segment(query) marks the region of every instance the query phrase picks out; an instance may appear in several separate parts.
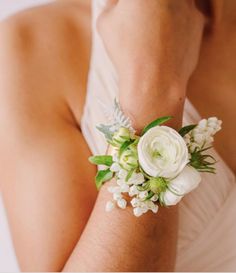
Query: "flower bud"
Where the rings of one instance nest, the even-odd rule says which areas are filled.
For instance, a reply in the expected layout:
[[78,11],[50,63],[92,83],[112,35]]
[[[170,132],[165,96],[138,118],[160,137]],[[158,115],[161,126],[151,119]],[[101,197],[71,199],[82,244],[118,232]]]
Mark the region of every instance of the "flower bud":
[[157,178],[151,178],[149,181],[149,187],[152,192],[156,194],[160,193],[166,190],[167,186],[167,184],[164,178],[159,177]]
[[112,140],[113,144],[118,147],[119,147],[126,141],[130,140],[130,133],[129,129],[124,127],[120,127],[118,131],[114,133]]
[[136,168],[138,165],[138,158],[137,153],[134,152],[128,149],[126,150],[121,154],[120,158],[120,162],[119,162],[122,167],[126,170],[129,171]]

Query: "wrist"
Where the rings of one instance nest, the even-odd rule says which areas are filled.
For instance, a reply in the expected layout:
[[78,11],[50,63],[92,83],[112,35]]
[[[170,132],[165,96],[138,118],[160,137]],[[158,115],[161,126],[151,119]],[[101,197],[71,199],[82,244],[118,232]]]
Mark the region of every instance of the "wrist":
[[167,84],[162,83],[153,81],[150,81],[147,79],[133,77],[132,79],[128,78],[129,77],[120,79],[120,93],[119,98],[122,109],[127,116],[131,119],[133,126],[138,132],[143,129],[144,126],[159,116],[168,116],[170,115],[174,117],[167,125],[176,128],[180,128],[182,121],[182,115],[184,103],[186,92],[186,87],[175,82],[170,82]]
[[121,92],[124,90],[124,93],[137,94],[137,89],[140,94],[147,95],[151,95],[162,92],[185,96],[187,84],[188,80],[180,77],[177,73],[166,68],[166,65],[161,66],[155,62],[150,60],[148,61],[144,61],[143,63],[135,62],[135,65],[129,65],[123,70],[118,72],[119,78],[119,84]]

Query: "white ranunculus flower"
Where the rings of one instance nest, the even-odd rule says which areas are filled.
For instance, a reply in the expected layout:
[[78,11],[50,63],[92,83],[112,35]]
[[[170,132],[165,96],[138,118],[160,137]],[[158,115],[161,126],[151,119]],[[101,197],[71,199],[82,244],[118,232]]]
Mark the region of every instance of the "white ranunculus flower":
[[167,192],[162,193],[162,200],[166,206],[170,206],[175,205],[178,203],[179,203],[183,196],[177,195],[168,190],[165,191]]
[[162,193],[162,199],[167,206],[175,205],[181,200],[183,196],[195,189],[199,184],[201,180],[201,176],[199,172],[197,170],[190,166],[186,166],[183,170],[177,177],[170,181],[168,185],[169,189]]
[[157,126],[147,131],[140,139],[138,145],[138,156],[139,162],[144,171],[149,175],[153,177],[162,177],[171,179],[177,176],[183,169],[189,161],[188,156],[188,150],[185,142],[183,138],[179,135],[177,131],[169,127],[165,126]]

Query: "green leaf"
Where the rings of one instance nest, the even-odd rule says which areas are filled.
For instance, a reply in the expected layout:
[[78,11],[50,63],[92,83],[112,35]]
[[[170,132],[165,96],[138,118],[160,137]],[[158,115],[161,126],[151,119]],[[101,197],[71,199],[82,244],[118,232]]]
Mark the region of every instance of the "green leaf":
[[130,141],[125,141],[121,146],[119,152],[119,156],[121,156],[121,155],[128,147],[130,145],[133,143],[133,140],[128,140]]
[[128,182],[135,170],[136,169],[133,169],[129,171],[126,177],[125,181]]
[[153,121],[148,125],[144,128],[141,134],[142,135],[143,135],[150,129],[154,127],[162,124],[168,121],[174,117],[170,116],[164,116],[166,117],[162,117],[157,119]]
[[113,173],[108,169],[106,170],[102,170],[98,171],[95,179],[96,186],[98,190],[100,189],[103,183],[111,179],[112,179],[113,175]]
[[154,194],[151,190],[148,194],[148,196],[144,199],[146,200],[150,200],[154,195]]
[[197,126],[197,124],[193,124],[195,125],[189,125],[184,127],[179,130],[179,134],[183,137],[187,134]]
[[113,160],[112,156],[108,155],[102,155],[100,156],[93,156],[89,157],[89,160],[92,164],[99,165],[111,166],[113,164]]
[[102,124],[96,127],[96,128],[105,135],[106,139],[108,140],[112,140],[113,132],[111,130],[112,125],[106,125]]
[[159,197],[158,201],[159,200],[161,206],[163,207],[167,207],[164,201],[163,194],[165,193],[162,193],[164,192],[160,193]]
[[140,191],[144,191],[148,190],[150,185],[149,181],[147,182],[142,184],[142,187],[141,185],[137,185],[137,189]]

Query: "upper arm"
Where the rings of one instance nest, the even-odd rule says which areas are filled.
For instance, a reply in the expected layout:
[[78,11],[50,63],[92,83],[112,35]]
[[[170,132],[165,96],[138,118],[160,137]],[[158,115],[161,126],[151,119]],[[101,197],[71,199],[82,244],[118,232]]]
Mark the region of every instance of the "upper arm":
[[51,67],[45,67],[45,63],[41,62],[36,50],[31,30],[27,25],[16,23],[15,19],[4,23],[0,27],[0,163],[1,167],[0,174],[1,187],[13,238],[14,244],[21,269],[25,271],[60,271],[75,245],[86,223],[93,205],[96,193],[92,181],[95,170],[91,166],[86,159],[90,154],[86,143],[72,118],[58,85],[54,85],[53,78],[48,74]]

